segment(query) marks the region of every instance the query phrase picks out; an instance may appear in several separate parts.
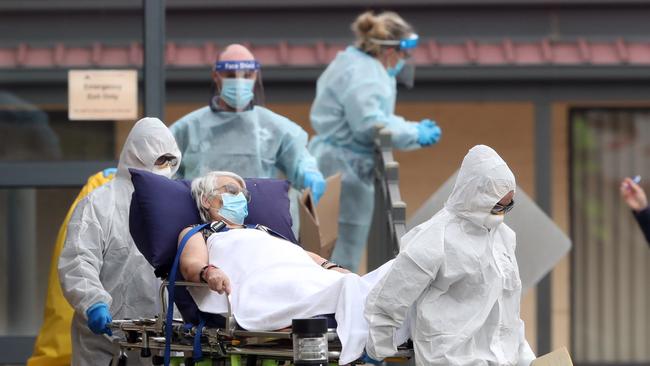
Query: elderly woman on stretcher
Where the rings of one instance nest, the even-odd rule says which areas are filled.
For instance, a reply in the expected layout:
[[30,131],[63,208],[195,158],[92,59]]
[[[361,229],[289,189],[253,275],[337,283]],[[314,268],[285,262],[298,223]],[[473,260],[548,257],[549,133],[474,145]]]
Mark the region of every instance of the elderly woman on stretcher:
[[[227,307],[223,294],[228,295],[234,316],[239,326],[250,331],[276,330],[289,327],[293,319],[333,314],[337,322],[337,332],[342,345],[342,351],[339,361],[343,365],[362,357],[369,329],[363,314],[367,294],[387,270],[389,263],[369,274],[362,277],[343,268],[282,238],[273,232],[262,227],[247,227],[243,225],[250,197],[246,189],[244,180],[236,174],[228,172],[213,172],[192,181],[192,194],[196,201],[202,220],[216,223],[193,235],[187,242],[180,259],[180,269],[184,278],[193,282],[206,282],[210,290],[192,290],[192,295],[202,311],[210,313],[223,313]],[[192,229],[187,227],[179,234],[179,242]]]

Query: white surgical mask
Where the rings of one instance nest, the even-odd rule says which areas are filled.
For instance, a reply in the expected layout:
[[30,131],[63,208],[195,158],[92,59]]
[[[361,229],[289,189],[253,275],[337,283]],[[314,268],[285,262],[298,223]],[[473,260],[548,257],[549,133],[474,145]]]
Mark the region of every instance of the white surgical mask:
[[171,178],[172,174],[172,171],[171,166],[167,165],[166,166],[162,168],[154,167],[152,173],[159,175],[164,176],[168,178]]
[[483,223],[483,224],[486,228],[491,230],[494,229],[500,225],[504,221],[505,215],[500,214],[500,215],[491,214],[486,217],[486,218]]

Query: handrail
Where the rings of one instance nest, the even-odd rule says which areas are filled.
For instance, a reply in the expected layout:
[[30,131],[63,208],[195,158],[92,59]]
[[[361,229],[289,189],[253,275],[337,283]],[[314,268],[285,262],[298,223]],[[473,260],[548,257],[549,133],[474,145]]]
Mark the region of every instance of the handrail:
[[375,136],[375,152],[374,156],[375,162],[374,180],[375,192],[375,205],[373,219],[369,236],[368,253],[368,270],[372,270],[380,266],[389,260],[395,257],[399,250],[399,240],[406,232],[406,203],[402,200],[399,185],[399,163],[395,160],[393,155],[392,136],[390,131],[377,125]]
[[[165,290],[169,283],[166,279],[161,284],[159,292],[162,307],[161,312],[157,320],[158,325],[160,325],[160,329],[163,329],[163,322],[166,318],[166,311],[167,307],[166,302]],[[232,310],[230,299],[227,297],[228,310],[226,314],[222,314],[226,319],[225,330],[227,336],[232,336],[234,333],[236,328],[236,324]],[[185,281],[176,281],[174,286],[193,287],[208,287],[207,283],[200,283]]]

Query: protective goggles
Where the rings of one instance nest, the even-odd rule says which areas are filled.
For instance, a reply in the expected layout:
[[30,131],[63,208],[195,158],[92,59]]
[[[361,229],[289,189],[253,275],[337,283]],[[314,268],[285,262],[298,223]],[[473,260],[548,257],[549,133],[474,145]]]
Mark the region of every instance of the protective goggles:
[[399,40],[383,40],[374,38],[370,38],[370,41],[376,44],[384,46],[393,46],[397,47],[400,51],[408,51],[413,49],[417,47],[419,40],[419,36],[415,33],[408,36],[410,37],[403,38]]
[[170,155],[164,155],[160,157],[155,161],[154,165],[159,166],[164,166],[168,165],[172,167],[174,167],[179,164],[178,163],[178,158],[175,157]]
[[492,208],[491,213],[492,214],[497,215],[501,214],[505,214],[512,210],[514,206],[514,200],[510,200],[512,201],[507,205],[502,205],[498,203]]
[[239,187],[238,185],[232,184],[227,184],[216,188],[217,194],[230,193],[228,194],[236,195],[240,193],[242,193],[246,199],[247,203],[251,201],[251,197],[250,193],[247,189]]
[[257,61],[253,60],[245,60],[243,61],[219,61],[215,63],[215,71],[219,72],[232,71],[255,71],[260,69],[260,65]]

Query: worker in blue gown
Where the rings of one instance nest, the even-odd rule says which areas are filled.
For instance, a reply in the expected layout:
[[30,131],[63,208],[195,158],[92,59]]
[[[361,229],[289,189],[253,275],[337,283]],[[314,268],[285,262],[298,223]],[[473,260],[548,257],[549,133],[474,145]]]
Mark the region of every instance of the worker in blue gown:
[[[248,49],[237,43],[224,48],[211,74],[216,89],[208,105],[186,115],[170,126],[172,132],[184,157],[176,177],[187,179],[193,179],[214,170],[231,171],[244,177],[263,178],[277,178],[280,172],[289,180],[294,188],[299,189],[310,188],[316,203],[324,192],[326,185],[315,159],[307,149],[308,134],[296,123],[262,106],[264,97],[261,79],[260,65]],[[297,202],[294,195],[292,205],[292,218],[297,221]]]
[[316,158],[321,171],[326,177],[341,172],[343,176],[340,200],[339,234],[332,260],[353,271],[357,270],[366,243],[374,208],[373,155],[375,126],[380,125],[392,132],[392,144],[399,149],[410,150],[435,144],[440,139],[441,129],[436,123],[428,119],[418,122],[411,122],[394,114],[396,95],[396,78],[410,76],[410,80],[403,80],[412,86],[413,71],[409,61],[410,51],[417,46],[418,38],[411,26],[395,13],[387,12],[376,15],[370,11],[360,15],[351,26],[357,37],[356,44],[339,53],[318,79],[316,95],[310,114],[311,123],[316,133],[308,147]]

